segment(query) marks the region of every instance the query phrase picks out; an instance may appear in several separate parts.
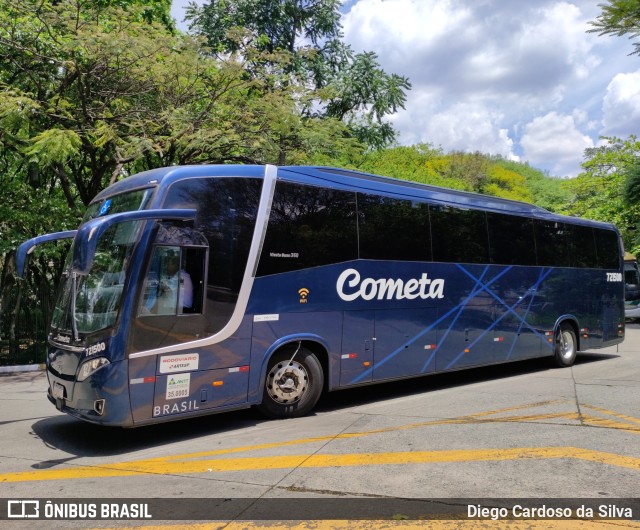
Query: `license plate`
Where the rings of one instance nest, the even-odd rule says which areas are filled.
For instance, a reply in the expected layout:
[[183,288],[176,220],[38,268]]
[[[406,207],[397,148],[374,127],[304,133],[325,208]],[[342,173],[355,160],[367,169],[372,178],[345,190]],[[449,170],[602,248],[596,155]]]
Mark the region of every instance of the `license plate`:
[[64,399],[65,390],[64,386],[56,382],[53,386],[52,391],[52,396],[56,399]]

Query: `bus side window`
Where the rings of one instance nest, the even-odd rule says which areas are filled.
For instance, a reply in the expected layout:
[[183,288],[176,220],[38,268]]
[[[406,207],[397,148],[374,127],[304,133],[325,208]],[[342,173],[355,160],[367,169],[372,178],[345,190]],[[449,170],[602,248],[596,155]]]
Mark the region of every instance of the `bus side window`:
[[358,259],[358,242],[355,193],[279,181],[276,188],[257,275],[264,276],[349,261]]
[[555,221],[539,220],[535,219],[534,224],[535,239],[537,254],[537,266],[562,267],[568,267],[570,264],[569,249],[570,244],[569,233],[566,224]]
[[357,197],[359,241],[359,259],[418,261],[431,261],[431,241],[428,204],[415,201],[397,199],[378,195],[365,194],[358,192]]
[[638,271],[634,268],[628,267],[625,264],[624,276],[625,280],[625,284],[627,288],[636,288],[640,283],[640,276]]
[[596,268],[599,266],[597,258],[594,233],[592,227],[588,226],[573,225],[568,227],[570,236],[570,266],[574,267],[591,268]]
[[594,233],[596,242],[596,247],[598,263],[598,268],[609,269],[620,269],[620,256],[619,237],[617,233],[612,230],[602,229],[594,229]]
[[488,221],[491,263],[506,265],[536,265],[536,253],[533,224],[532,220],[524,217],[494,213],[487,213]]
[[465,263],[489,263],[489,245],[486,212],[479,210],[474,210],[433,204],[429,206],[433,252],[433,260],[440,262]]

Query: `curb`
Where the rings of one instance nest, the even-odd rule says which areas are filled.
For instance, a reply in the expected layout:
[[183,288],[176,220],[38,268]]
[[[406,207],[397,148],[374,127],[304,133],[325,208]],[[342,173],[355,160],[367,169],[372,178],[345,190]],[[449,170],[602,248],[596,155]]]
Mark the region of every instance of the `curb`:
[[0,366],[0,374],[10,374],[26,372],[42,371],[45,370],[45,363],[39,364],[26,365],[4,366]]

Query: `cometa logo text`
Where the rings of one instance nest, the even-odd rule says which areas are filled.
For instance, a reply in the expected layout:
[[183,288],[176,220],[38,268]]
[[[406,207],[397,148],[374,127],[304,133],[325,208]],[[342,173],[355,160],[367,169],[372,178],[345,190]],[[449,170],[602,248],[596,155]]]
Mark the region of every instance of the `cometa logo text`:
[[408,280],[383,278],[379,279],[369,278],[362,279],[360,273],[354,269],[347,269],[339,275],[336,285],[337,292],[341,299],[348,302],[356,301],[360,297],[364,300],[390,300],[394,299],[399,300],[406,299],[411,300],[419,298],[424,299],[440,299],[444,297],[444,279],[429,279],[427,273],[423,273],[419,279],[413,278]]

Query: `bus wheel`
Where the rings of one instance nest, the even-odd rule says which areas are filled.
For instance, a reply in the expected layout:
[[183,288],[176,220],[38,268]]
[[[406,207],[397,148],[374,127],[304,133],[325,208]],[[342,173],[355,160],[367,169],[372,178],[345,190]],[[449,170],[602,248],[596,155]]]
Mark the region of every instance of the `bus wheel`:
[[323,386],[323,373],[321,365],[316,356],[311,352],[302,347],[297,350],[289,349],[276,353],[271,360],[266,378],[262,401],[258,408],[262,413],[269,417],[278,419],[298,417],[305,415],[314,407],[320,396]]
[[559,367],[568,367],[574,364],[577,354],[577,341],[575,332],[571,326],[567,324],[562,324],[560,327],[556,337],[554,358],[554,364]]

